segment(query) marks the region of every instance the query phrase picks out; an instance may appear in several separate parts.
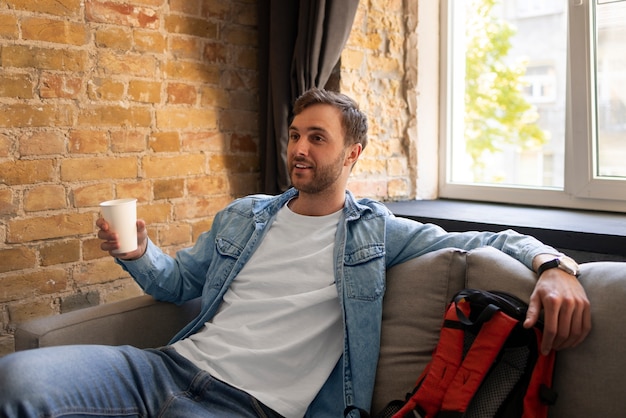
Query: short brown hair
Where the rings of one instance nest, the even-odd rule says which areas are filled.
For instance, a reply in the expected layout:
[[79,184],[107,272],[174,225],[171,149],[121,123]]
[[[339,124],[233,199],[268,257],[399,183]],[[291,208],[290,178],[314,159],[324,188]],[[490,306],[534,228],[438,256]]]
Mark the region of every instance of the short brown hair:
[[317,88],[312,88],[304,93],[295,101],[293,110],[294,116],[300,113],[309,106],[317,104],[327,104],[339,109],[342,115],[342,125],[344,129],[346,146],[352,144],[361,143],[363,150],[368,142],[367,132],[368,128],[368,123],[366,115],[360,111],[358,104],[351,98],[347,95]]

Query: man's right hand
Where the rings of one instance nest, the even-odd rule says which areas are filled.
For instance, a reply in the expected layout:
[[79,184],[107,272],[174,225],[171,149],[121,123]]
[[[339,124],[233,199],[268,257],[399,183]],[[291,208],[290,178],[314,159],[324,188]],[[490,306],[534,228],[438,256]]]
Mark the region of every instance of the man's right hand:
[[125,253],[111,253],[120,247],[117,238],[117,234],[111,231],[109,225],[104,218],[100,218],[96,221],[96,225],[99,229],[98,234],[98,238],[104,241],[101,244],[100,248],[104,251],[108,252],[111,256],[124,260],[134,260],[140,258],[146,251],[148,239],[147,231],[145,221],[141,219],[137,219],[137,249],[131,252]]

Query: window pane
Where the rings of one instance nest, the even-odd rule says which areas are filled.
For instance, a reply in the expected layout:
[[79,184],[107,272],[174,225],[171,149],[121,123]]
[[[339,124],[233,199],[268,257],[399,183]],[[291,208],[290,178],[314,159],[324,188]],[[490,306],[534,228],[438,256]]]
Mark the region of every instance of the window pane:
[[596,8],[596,65],[597,87],[596,92],[597,114],[597,175],[603,177],[626,177],[626,55],[624,51],[624,39],[626,39],[626,1],[611,1],[597,1]]
[[563,189],[564,176],[567,46],[567,0],[454,0],[452,4],[453,21],[451,27],[452,48],[451,143],[449,174],[451,183],[488,184]]

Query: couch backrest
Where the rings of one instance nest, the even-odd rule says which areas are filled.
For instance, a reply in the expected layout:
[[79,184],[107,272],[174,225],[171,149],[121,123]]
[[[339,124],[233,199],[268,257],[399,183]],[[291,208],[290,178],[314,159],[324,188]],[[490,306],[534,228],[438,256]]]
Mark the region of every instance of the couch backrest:
[[[536,283],[536,275],[516,260],[492,248],[485,247],[468,252],[451,249],[442,250],[412,260],[389,270],[387,274],[387,287],[384,302],[381,348],[372,407],[372,412],[377,412],[391,400],[404,398],[405,394],[413,388],[415,381],[429,360],[438,340],[441,323],[446,305],[455,293],[465,287],[509,292],[527,301]],[[592,330],[587,339],[579,346],[558,352],[555,369],[554,386],[559,395],[556,405],[550,408],[550,418],[623,417],[626,410],[626,397],[623,393],[626,386],[626,332],[621,309],[626,301],[626,263],[612,262],[583,263],[579,279],[591,303]]]
[[387,273],[387,286],[384,301],[381,347],[372,407],[372,411],[378,411],[392,399],[403,399],[406,393],[412,389],[418,376],[429,361],[438,340],[440,327],[447,304],[458,291],[466,287],[507,291],[527,301],[534,286],[534,274],[521,263],[492,248],[485,247],[468,253],[455,249],[446,249],[424,255],[392,268]]

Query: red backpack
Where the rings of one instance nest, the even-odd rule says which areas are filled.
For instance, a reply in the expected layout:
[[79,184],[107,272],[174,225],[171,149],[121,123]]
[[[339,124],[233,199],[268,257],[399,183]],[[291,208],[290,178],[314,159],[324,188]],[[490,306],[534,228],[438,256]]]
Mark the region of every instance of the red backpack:
[[[553,350],[548,356],[541,355],[539,349],[542,336],[542,324],[529,329],[523,327],[527,305],[516,297],[504,293],[465,289],[457,294],[448,306],[437,347],[430,362],[416,383],[414,390],[407,395],[406,401],[392,401],[376,418],[458,418],[462,417],[547,418],[548,406],[556,402],[556,393],[551,389],[555,355]],[[362,412],[360,416],[368,416]]]

